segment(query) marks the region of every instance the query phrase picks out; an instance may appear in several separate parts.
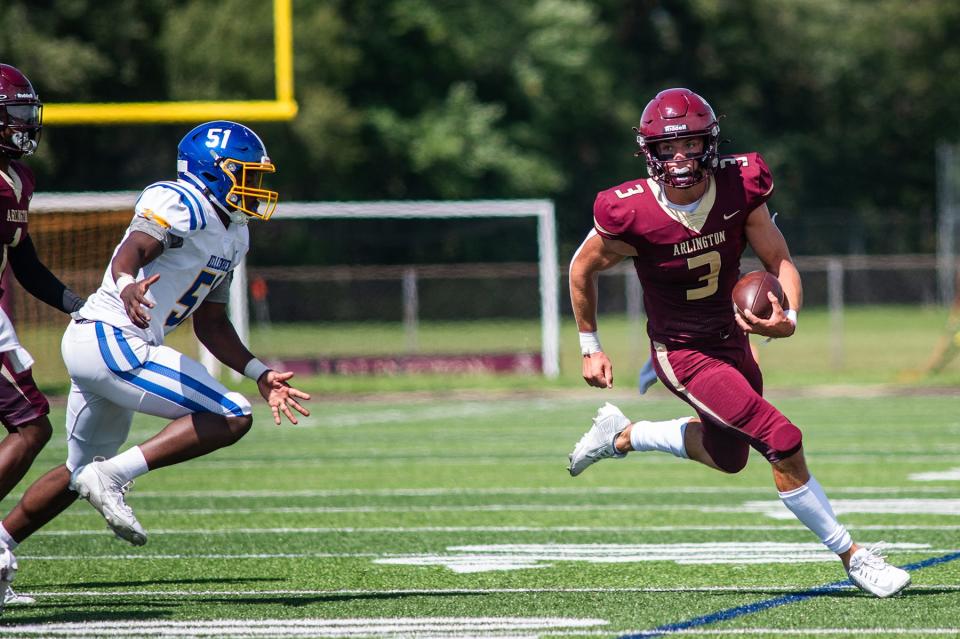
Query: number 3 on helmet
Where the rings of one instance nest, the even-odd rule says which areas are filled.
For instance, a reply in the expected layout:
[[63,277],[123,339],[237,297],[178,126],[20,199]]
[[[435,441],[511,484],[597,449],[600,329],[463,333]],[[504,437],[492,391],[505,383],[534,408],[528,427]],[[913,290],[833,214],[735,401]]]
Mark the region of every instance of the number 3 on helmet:
[[192,183],[206,195],[213,205],[228,215],[233,223],[246,224],[251,217],[268,220],[277,206],[278,192],[262,188],[264,174],[275,173],[275,167],[268,156],[262,140],[248,127],[229,121],[212,121],[197,126],[182,139],[178,146],[177,172],[179,177]]

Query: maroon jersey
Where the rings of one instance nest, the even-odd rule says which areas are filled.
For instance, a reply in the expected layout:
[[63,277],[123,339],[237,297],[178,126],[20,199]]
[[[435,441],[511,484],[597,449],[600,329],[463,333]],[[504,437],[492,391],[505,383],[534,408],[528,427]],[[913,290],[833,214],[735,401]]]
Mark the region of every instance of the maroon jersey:
[[688,213],[671,207],[661,186],[652,179],[634,180],[600,192],[594,204],[594,220],[596,231],[606,238],[622,241],[636,248],[635,267],[643,289],[649,336],[655,341],[670,345],[695,344],[720,340],[735,329],[731,295],[739,274],[741,256],[746,246],[745,225],[749,214],[768,200],[773,190],[773,180],[768,168],[759,153],[720,156],[719,166],[696,210]]
[[15,247],[27,234],[29,204],[34,192],[35,180],[33,174],[27,166],[17,161],[11,161],[8,175],[0,174],[0,246],[2,246],[2,258],[0,258],[0,275],[5,268],[7,261],[7,246]]

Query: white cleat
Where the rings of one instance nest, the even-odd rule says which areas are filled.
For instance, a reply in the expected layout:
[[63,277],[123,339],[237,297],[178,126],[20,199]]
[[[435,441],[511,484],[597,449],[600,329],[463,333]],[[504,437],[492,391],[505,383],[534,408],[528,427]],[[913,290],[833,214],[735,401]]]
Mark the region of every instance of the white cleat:
[[603,459],[610,458],[625,458],[626,453],[617,452],[614,446],[614,442],[617,437],[631,422],[617,407],[609,403],[605,403],[598,411],[591,428],[582,436],[569,456],[570,463],[568,469],[571,476],[577,476],[591,465]]
[[[10,590],[10,585],[14,580],[18,567],[17,560],[11,551],[4,545],[0,543],[0,587],[6,592]],[[7,602],[5,596],[0,603],[0,615],[2,613],[4,606]]]
[[148,539],[146,533],[136,518],[131,508],[125,501],[124,496],[132,483],[121,484],[102,469],[104,461],[96,461],[76,468],[71,475],[69,487],[92,505],[102,515],[113,532],[121,538],[136,546],[144,545]]
[[16,593],[12,588],[8,585],[5,591],[3,599],[3,604],[7,606],[16,605],[26,606],[35,604],[36,600],[32,597]]
[[911,576],[907,571],[887,563],[880,553],[882,542],[873,546],[860,548],[852,555],[847,573],[851,581],[862,590],[879,598],[886,598],[897,594],[911,584]]

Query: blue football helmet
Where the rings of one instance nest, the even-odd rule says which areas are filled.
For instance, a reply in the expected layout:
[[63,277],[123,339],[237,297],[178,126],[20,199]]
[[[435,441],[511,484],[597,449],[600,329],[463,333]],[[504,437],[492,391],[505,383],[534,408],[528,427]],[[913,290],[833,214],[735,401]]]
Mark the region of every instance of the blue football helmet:
[[228,215],[233,223],[246,224],[252,216],[264,220],[269,219],[275,210],[278,200],[278,192],[262,188],[264,174],[275,172],[275,167],[268,156],[262,140],[248,127],[229,121],[213,121],[199,125],[186,134],[178,146],[177,174],[179,178],[189,181],[203,192],[214,205]]

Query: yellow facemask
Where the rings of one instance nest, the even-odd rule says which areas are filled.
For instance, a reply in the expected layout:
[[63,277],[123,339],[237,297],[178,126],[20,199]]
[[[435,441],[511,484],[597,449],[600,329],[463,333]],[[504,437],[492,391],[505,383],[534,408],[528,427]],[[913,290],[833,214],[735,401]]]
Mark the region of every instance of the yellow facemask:
[[227,194],[226,200],[239,211],[265,221],[271,217],[276,208],[278,201],[278,192],[262,188],[263,175],[276,172],[275,165],[266,157],[260,162],[246,162],[229,158],[222,158],[219,163],[220,168],[225,172],[232,182],[232,186]]

